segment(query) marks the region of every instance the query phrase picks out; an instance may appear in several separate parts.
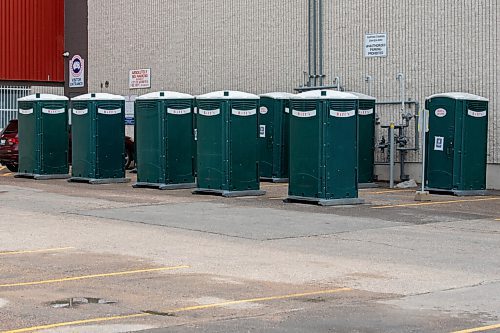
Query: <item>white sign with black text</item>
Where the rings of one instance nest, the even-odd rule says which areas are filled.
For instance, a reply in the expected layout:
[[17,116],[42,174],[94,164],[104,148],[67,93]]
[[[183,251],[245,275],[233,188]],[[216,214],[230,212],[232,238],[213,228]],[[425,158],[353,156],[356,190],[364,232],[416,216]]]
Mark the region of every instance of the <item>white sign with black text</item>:
[[369,33],[365,34],[364,47],[364,57],[387,57],[387,33]]
[[151,71],[150,67],[145,69],[134,69],[129,71],[129,88],[132,89],[137,89],[150,88],[151,86]]

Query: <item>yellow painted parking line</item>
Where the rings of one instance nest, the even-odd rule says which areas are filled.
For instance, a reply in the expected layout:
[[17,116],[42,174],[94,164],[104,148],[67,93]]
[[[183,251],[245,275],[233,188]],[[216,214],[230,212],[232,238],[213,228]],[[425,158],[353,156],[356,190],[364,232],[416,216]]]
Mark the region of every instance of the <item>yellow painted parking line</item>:
[[41,253],[52,252],[64,251],[67,250],[74,249],[74,247],[62,247],[60,248],[52,248],[44,249],[30,250],[10,251],[0,252],[0,256],[16,255],[23,254]]
[[492,198],[491,197],[489,198],[470,199],[462,200],[454,200],[444,201],[424,202],[416,203],[398,204],[394,205],[376,206],[370,207],[373,209],[378,209],[391,208],[402,207],[423,206],[433,205],[450,204],[457,203],[472,202],[487,201],[500,200],[500,197],[496,197]]
[[[174,313],[208,309],[222,307],[229,305],[241,304],[245,303],[266,302],[277,300],[281,300],[294,298],[298,298],[310,296],[331,294],[341,292],[351,291],[353,289],[347,288],[338,288],[336,289],[324,290],[308,292],[274,296],[246,299],[231,301],[186,307],[173,309],[165,311],[167,313]],[[129,319],[141,317],[152,316],[153,314],[143,312],[132,314],[108,317],[95,318],[83,320],[50,324],[25,328],[4,331],[3,333],[15,333],[30,332],[47,329],[71,326],[109,321]]]
[[12,172],[9,172],[5,173],[1,175],[0,176],[5,177],[9,176],[13,174]]
[[0,166],[0,171],[1,171],[7,168],[5,167],[7,166]]
[[500,324],[496,324],[492,325],[467,329],[458,331],[450,332],[453,333],[469,333],[482,332],[500,328]]
[[500,218],[496,219],[494,220],[496,221],[500,221]]
[[87,279],[106,277],[120,276],[127,275],[143,273],[162,271],[180,269],[185,268],[189,268],[189,266],[182,265],[182,266],[165,267],[136,270],[116,272],[99,274],[87,275],[83,276],[69,277],[57,279],[44,280],[40,281],[24,282],[4,284],[0,284],[0,287],[6,287],[27,286],[47,284],[57,283]]
[[84,320],[65,322],[58,323],[31,327],[11,330],[5,331],[1,333],[14,333],[31,332],[39,330],[49,329],[54,328],[72,326],[86,324],[105,322],[108,321],[128,319],[140,317],[150,316],[152,314],[144,313],[138,313],[134,314],[108,317],[96,318]]

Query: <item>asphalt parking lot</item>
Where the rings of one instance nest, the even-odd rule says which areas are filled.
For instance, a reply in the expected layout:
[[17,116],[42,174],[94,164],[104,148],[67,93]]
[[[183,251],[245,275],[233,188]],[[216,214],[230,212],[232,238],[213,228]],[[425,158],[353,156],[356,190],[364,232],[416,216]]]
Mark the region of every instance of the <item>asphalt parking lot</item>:
[[268,193],[262,197],[228,198],[191,194],[190,190],[163,191],[131,188],[130,184],[95,185],[69,183],[64,180],[37,181],[16,178],[3,168],[0,172],[0,332],[15,332],[300,332],[500,332],[500,196],[496,193],[483,197],[458,197],[433,195],[431,202],[413,202],[414,190],[393,190],[382,187],[360,190],[360,195],[368,203],[357,206],[321,207],[283,202],[287,189],[286,184],[261,184]]

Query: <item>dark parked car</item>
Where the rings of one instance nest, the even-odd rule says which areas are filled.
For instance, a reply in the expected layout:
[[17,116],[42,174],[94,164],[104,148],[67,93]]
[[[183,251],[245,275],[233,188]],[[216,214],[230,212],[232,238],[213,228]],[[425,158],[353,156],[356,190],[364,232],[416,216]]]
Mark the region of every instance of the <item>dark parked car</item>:
[[[0,164],[5,165],[11,172],[18,172],[18,145],[19,141],[18,136],[18,120],[10,120],[9,124],[6,127],[0,134]],[[135,159],[135,148],[134,141],[129,136],[125,136],[125,147],[126,157],[125,166],[127,170],[130,167]],[[69,150],[69,161],[71,164],[71,158],[72,154],[71,147],[71,137],[70,135]]]
[[18,120],[11,120],[8,124],[0,134],[0,163],[6,166],[9,170],[13,172],[17,172],[18,168]]

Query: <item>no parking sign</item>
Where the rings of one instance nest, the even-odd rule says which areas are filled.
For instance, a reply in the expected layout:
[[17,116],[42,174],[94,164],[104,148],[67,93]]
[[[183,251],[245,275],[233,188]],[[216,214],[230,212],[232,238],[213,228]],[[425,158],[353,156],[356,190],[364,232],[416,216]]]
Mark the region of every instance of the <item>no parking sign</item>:
[[70,88],[75,87],[84,87],[84,59],[79,55],[74,55],[72,59],[69,62],[69,86]]

